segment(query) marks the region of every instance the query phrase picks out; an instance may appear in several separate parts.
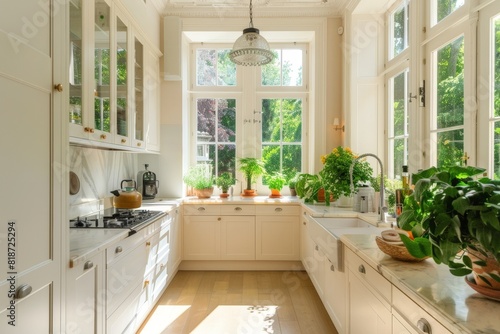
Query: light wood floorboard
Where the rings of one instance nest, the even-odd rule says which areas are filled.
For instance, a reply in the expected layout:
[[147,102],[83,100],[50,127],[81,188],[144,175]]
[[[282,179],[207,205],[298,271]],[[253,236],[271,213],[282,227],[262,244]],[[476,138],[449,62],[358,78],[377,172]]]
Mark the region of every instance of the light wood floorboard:
[[138,332],[144,334],[252,334],[338,334],[311,282],[306,272],[276,271],[179,271],[174,278]]

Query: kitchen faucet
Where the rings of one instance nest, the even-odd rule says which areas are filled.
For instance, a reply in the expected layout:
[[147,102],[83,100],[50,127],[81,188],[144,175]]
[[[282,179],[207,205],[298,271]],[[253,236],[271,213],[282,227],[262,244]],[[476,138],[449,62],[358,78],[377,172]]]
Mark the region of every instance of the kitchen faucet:
[[380,196],[379,213],[380,215],[378,223],[386,223],[386,217],[385,213],[387,209],[384,205],[384,174],[382,161],[375,155],[370,153],[367,153],[360,155],[352,162],[349,170],[350,178],[350,186],[351,194],[354,193],[353,175],[353,170],[354,166],[358,160],[364,157],[369,156],[373,157],[379,162],[381,170],[380,192]]

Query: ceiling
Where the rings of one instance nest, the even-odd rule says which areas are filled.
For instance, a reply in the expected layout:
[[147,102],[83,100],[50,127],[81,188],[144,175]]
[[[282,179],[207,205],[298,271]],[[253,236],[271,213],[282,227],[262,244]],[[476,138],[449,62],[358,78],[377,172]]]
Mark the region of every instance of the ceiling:
[[[347,7],[355,7],[356,13],[383,13],[396,0],[252,0],[252,4],[254,17],[341,17]],[[149,0],[153,2],[162,16],[201,17],[235,18],[239,17],[244,18],[248,17],[250,0]]]

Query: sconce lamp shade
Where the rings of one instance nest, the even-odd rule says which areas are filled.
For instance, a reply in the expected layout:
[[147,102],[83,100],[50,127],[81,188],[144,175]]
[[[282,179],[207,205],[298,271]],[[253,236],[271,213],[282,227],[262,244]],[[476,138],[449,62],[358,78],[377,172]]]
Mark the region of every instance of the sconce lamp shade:
[[252,8],[252,0],[250,0],[250,27],[243,30],[243,35],[238,38],[235,42],[232,50],[229,54],[229,57],[232,62],[238,65],[249,66],[258,66],[270,63],[273,59],[274,55],[270,50],[268,42],[260,34],[258,29],[253,27]]

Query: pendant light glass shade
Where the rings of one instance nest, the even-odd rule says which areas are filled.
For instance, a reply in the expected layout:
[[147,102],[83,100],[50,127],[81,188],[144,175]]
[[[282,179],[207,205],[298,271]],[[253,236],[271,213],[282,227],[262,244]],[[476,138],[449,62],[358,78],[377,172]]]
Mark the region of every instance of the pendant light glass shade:
[[253,27],[252,14],[252,1],[250,0],[250,27],[243,30],[243,35],[238,38],[235,42],[232,50],[229,54],[229,57],[232,62],[238,65],[249,66],[258,66],[268,64],[273,60],[274,56],[270,50],[268,42],[259,34],[259,30]]

